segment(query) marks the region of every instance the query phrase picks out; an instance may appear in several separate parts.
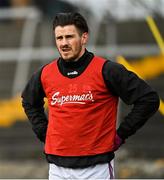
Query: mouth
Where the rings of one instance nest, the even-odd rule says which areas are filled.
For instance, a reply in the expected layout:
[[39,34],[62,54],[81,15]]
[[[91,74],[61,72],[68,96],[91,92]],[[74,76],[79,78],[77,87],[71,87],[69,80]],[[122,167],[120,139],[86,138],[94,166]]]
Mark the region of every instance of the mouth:
[[62,52],[67,52],[71,51],[71,48],[62,48],[62,50],[61,48]]

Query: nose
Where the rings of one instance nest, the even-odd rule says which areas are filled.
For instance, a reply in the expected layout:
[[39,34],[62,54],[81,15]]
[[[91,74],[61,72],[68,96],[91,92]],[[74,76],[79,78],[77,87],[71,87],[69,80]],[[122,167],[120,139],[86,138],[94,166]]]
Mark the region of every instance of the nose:
[[62,45],[63,46],[69,45],[68,44],[68,40],[65,38],[63,38],[61,43]]

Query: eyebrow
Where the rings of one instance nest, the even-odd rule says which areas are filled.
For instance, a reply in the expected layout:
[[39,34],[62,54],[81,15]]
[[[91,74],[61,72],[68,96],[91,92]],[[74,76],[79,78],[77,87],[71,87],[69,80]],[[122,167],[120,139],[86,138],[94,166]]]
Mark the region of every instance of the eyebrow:
[[75,36],[75,34],[69,34],[65,35],[62,35],[56,36],[56,39],[59,39],[63,37],[67,37],[66,38]]

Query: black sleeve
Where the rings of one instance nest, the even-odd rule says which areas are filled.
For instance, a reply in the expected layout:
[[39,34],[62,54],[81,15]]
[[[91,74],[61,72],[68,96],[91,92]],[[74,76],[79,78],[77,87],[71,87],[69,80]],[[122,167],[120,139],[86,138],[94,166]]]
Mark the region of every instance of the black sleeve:
[[43,90],[40,78],[42,70],[43,69],[38,69],[40,70],[33,74],[33,75],[27,84],[22,94],[22,105],[27,116],[29,120],[32,125],[32,128],[35,133],[39,139],[43,142],[45,141],[47,127],[48,121],[46,115],[44,111],[44,100],[45,94]]
[[136,74],[132,72],[127,70],[123,65],[110,61],[106,61],[106,62],[103,67],[103,74],[104,80],[107,86],[114,96],[118,96],[119,97],[128,105],[134,105],[129,113],[120,124],[118,129],[117,132],[119,136],[123,139],[125,139],[134,134],[138,129],[142,127],[149,118],[158,110],[159,106],[159,97],[157,93],[143,80],[139,78]]

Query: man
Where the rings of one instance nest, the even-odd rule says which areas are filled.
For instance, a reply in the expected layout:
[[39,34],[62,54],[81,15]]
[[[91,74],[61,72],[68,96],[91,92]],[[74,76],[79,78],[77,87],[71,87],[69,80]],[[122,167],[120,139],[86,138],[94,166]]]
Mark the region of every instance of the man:
[[[49,170],[49,179],[76,179],[80,178],[85,179],[107,179],[114,178],[113,166],[114,152],[124,143],[127,138],[135,133],[138,129],[142,127],[145,123],[157,110],[159,106],[159,97],[155,91],[135,74],[129,71],[121,65],[97,56],[92,53],[87,51],[85,47],[88,40],[88,27],[85,19],[78,13],[60,13],[55,16],[53,24],[53,29],[57,48],[60,54],[59,58],[46,65],[34,73],[24,90],[22,94],[23,99],[22,103],[26,113],[38,138],[45,143],[45,151],[46,157],[50,165]],[[127,105],[133,105],[131,112],[123,119],[116,132],[116,122],[118,98],[121,98]],[[48,98],[48,104],[49,110],[48,121],[44,111],[44,97]]]

